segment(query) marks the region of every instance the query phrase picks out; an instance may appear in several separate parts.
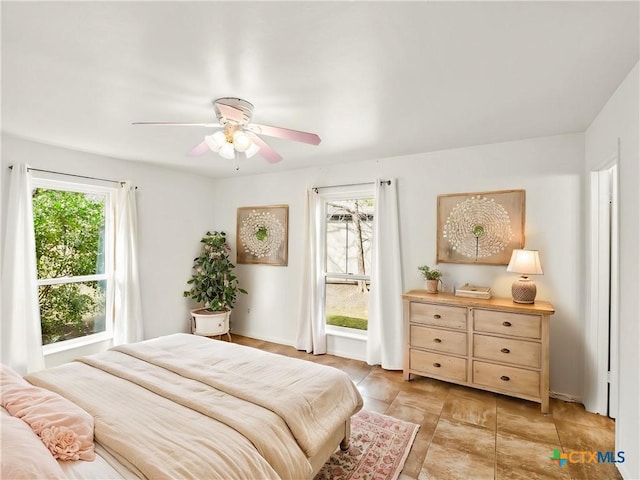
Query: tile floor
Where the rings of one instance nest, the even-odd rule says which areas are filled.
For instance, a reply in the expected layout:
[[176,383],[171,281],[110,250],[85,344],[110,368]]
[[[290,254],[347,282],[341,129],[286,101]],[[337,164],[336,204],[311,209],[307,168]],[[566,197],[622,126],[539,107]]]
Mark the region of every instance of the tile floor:
[[622,479],[614,463],[568,463],[562,467],[550,460],[555,448],[564,452],[577,451],[614,451],[614,421],[606,417],[586,412],[582,405],[551,399],[550,415],[541,414],[539,404],[509,397],[420,377],[405,382],[400,371],[386,371],[362,362],[329,355],[313,356],[286,346],[233,335],[234,342],[277,353],[333,366],[349,374],[363,396],[364,408],[420,424],[420,429],[399,480],[417,479],[421,480],[488,479],[504,480],[561,479]]

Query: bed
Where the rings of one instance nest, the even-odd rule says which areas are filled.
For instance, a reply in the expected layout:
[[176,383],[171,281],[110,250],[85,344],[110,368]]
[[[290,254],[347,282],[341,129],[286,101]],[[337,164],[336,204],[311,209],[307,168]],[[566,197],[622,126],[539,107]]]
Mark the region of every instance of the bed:
[[[80,358],[73,362],[24,377],[31,385],[64,399],[88,414],[93,423],[95,461],[58,460],[62,478],[181,478],[232,479],[311,479],[340,444],[345,449],[349,438],[350,417],[362,408],[362,398],[347,374],[331,367],[261,351],[253,348],[188,334],[176,334],[132,344],[119,346],[100,354]],[[3,409],[3,450],[16,442],[6,442],[4,423],[16,421]],[[3,451],[3,479],[6,456],[9,452]],[[3,407],[6,399],[3,373]]]

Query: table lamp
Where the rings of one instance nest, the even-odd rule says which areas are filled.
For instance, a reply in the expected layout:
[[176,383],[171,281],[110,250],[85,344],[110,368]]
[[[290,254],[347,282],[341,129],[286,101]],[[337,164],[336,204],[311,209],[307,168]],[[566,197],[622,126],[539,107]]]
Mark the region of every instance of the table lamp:
[[515,303],[531,304],[534,303],[537,290],[534,282],[528,278],[528,275],[543,274],[538,252],[537,250],[514,249],[507,269],[508,272],[520,273],[521,277],[512,284],[512,298]]

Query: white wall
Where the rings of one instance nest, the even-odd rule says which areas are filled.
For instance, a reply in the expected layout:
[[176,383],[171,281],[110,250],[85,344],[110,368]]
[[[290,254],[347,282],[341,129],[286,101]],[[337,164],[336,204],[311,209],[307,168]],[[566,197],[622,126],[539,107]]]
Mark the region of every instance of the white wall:
[[[13,163],[26,162],[30,167],[118,180],[130,180],[138,186],[137,199],[139,226],[140,276],[145,337],[150,338],[175,332],[188,331],[190,301],[181,295],[191,274],[191,265],[200,248],[199,240],[207,230],[213,228],[213,202],[212,179],[138,162],[130,162],[33,143],[3,133],[1,168],[3,172]],[[48,356],[46,360],[49,366],[67,361],[80,354],[93,353],[106,345],[96,345],[60,354]],[[6,194],[10,175],[3,174],[3,198]],[[5,198],[1,204],[6,205]]]
[[620,289],[619,310],[620,314],[619,337],[620,368],[619,373],[619,396],[618,417],[616,423],[616,449],[626,451],[625,462],[617,466],[627,480],[640,478],[640,387],[640,308],[638,286],[638,272],[640,268],[640,251],[638,244],[640,237],[640,169],[639,68],[637,63],[585,133],[585,147],[586,171],[597,170],[603,167],[602,163],[617,151],[619,141],[620,153],[618,166],[619,176],[619,227]]
[[[580,133],[400,157],[263,175],[216,180],[214,197],[216,228],[227,231],[235,246],[236,208],[245,206],[279,204],[289,204],[289,266],[285,267],[239,265],[237,271],[243,285],[250,293],[241,297],[232,316],[234,332],[287,344],[295,343],[300,301],[299,297],[302,266],[305,191],[306,187],[372,181],[376,178],[394,178],[398,180],[404,290],[424,287],[416,266],[435,263],[436,241],[436,203],[438,194],[513,189],[526,189],[526,247],[540,250],[545,275],[535,279],[538,286],[538,298],[552,301],[557,311],[551,322],[551,387],[553,391],[579,398],[582,393],[582,362],[582,339],[583,321],[581,285],[583,236],[581,224],[584,138]],[[509,296],[514,276],[506,273],[506,267],[440,264],[447,285],[471,282],[493,286],[495,296]],[[333,338],[328,347],[345,353],[345,349],[358,347],[357,343],[336,345]],[[361,357],[360,352],[350,356]]]

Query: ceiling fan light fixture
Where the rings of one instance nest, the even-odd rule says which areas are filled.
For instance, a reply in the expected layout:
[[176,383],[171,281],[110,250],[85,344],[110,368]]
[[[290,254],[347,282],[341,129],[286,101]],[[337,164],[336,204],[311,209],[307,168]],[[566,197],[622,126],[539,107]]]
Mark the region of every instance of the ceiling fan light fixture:
[[200,156],[211,150],[226,159],[234,161],[237,168],[240,161],[258,154],[270,163],[276,163],[282,160],[282,156],[267,144],[260,136],[263,135],[315,145],[319,144],[321,140],[317,134],[280,127],[252,123],[253,105],[245,100],[235,97],[225,97],[214,100],[214,108],[218,123],[151,122],[132,122],[136,125],[188,126],[214,128],[218,129],[213,134],[204,136],[204,140],[199,143],[188,152],[188,156]]
[[260,149],[255,143],[251,142],[251,144],[245,152],[246,158],[250,158],[252,157],[259,152]]
[[216,140],[214,136],[215,135],[208,135],[203,138],[208,146],[212,151],[217,152],[220,150],[220,145]]
[[233,144],[236,151],[241,152],[245,152],[251,147],[252,143],[251,138],[243,130],[239,129],[233,133]]
[[218,145],[218,149],[219,149],[224,145],[227,143],[227,136],[226,132],[221,130],[216,132],[212,135],[211,136],[213,140]]
[[231,160],[235,158],[235,151],[234,147],[232,143],[224,143],[224,145],[222,145],[217,153],[224,158],[227,159]]

